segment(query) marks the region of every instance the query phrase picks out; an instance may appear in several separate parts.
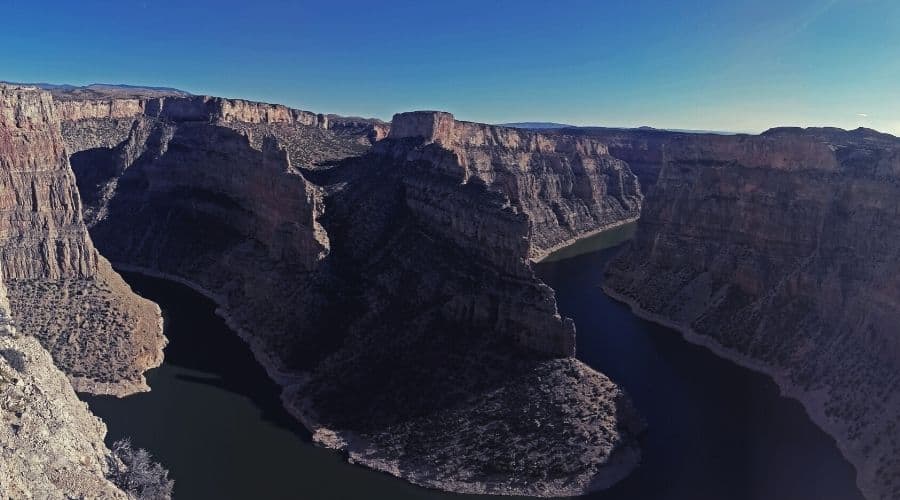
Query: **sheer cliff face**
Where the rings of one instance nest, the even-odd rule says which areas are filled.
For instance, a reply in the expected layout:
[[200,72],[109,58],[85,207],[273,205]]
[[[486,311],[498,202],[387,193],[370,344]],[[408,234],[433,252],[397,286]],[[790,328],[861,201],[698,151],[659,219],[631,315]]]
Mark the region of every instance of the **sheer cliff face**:
[[865,130],[847,132],[830,129],[778,129],[756,137],[717,137],[709,142],[702,138],[636,136],[617,143],[624,148],[639,145],[621,156],[659,159],[657,182],[648,195],[635,240],[608,269],[608,290],[654,317],[676,323],[775,375],[784,389],[805,403],[813,418],[837,438],[842,449],[858,468],[860,486],[869,498],[894,498],[900,489],[900,443],[896,439],[900,425],[900,273],[900,222],[900,140]]
[[[522,130],[456,121],[450,113],[428,112],[412,112],[394,116],[390,137],[396,139],[421,139],[427,144],[435,144],[456,154],[455,164],[448,167],[458,169],[464,183],[474,178],[508,197],[511,203],[528,216],[530,227],[530,257],[539,259],[551,251],[593,232],[634,220],[639,216],[642,196],[638,180],[625,163],[611,156],[605,144],[591,138],[541,134]],[[420,149],[412,154],[428,156]]]
[[127,495],[107,479],[109,452],[103,441],[106,429],[102,422],[88,411],[87,406],[79,400],[63,373],[55,365],[48,352],[34,339],[16,332],[10,313],[5,286],[0,277],[0,419],[4,423],[0,428],[0,498],[81,498],[128,499]]
[[68,167],[67,157],[50,95],[46,93],[0,86],[1,111],[0,116],[0,169],[3,185],[2,209],[3,218],[1,222],[5,237],[1,249],[7,279],[42,277],[54,279],[64,276],[90,276],[96,272],[98,256],[93,247],[81,220],[81,208],[72,172]]
[[599,128],[560,129],[551,133],[590,138],[604,142],[613,157],[626,161],[629,167],[638,177],[645,194],[653,187],[663,165],[674,162],[713,163],[723,164],[734,163],[750,167],[771,167],[780,169],[827,168],[836,168],[835,160],[828,147],[810,138],[766,136],[704,134],[671,132],[659,130],[612,129]]
[[73,174],[69,166],[56,112],[49,94],[31,88],[0,86],[0,213],[0,260],[4,268],[11,306],[21,332],[36,336],[53,355],[57,363],[71,378],[77,389],[94,392],[125,394],[146,388],[142,373],[161,362],[164,339],[159,328],[160,316],[155,305],[135,295],[94,248],[81,217],[81,205]]
[[[627,474],[640,456],[634,439],[641,426],[620,388],[574,359],[574,326],[558,315],[552,290],[535,278],[529,262],[536,233],[560,240],[558,224],[539,226],[507,192],[532,165],[559,165],[563,177],[576,177],[572,170],[604,161],[619,166],[593,141],[576,144],[523,134],[517,146],[485,141],[469,152],[402,131],[418,127],[395,120],[401,131],[356,155],[323,152],[317,126],[214,120],[175,120],[170,117],[137,119],[122,142],[107,149],[105,176],[78,184],[96,215],[91,231],[101,251],[115,261],[185,280],[217,298],[224,312],[285,389],[284,401],[323,444],[348,450],[353,460],[425,485],[456,491],[564,495],[607,486]],[[340,133],[332,126],[327,141],[362,145],[350,119]],[[500,137],[509,131],[484,127],[480,133]],[[88,173],[95,162],[85,161],[76,171]],[[302,161],[317,151],[319,163]],[[87,120],[67,130],[84,130]]]

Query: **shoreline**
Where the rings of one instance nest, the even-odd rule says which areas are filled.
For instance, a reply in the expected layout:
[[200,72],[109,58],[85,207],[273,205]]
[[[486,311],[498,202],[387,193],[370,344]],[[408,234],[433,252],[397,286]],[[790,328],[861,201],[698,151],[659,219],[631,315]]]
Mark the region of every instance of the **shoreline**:
[[[120,299],[123,304],[132,299],[128,296],[133,296],[151,305],[156,318],[155,332],[159,341],[152,353],[152,358],[142,358],[147,361],[136,379],[125,379],[114,382],[101,382],[85,376],[66,375],[76,393],[82,394],[113,396],[121,399],[133,395],[151,391],[151,388],[147,382],[147,372],[159,367],[165,360],[164,350],[168,344],[168,340],[164,333],[164,320],[160,306],[156,303],[138,295],[131,287],[113,268],[109,261],[100,256],[101,261],[96,278],[106,280],[107,285],[115,285],[114,280],[121,282],[125,287],[124,294],[120,295]],[[132,334],[138,330],[132,330]]]
[[302,374],[293,373],[281,370],[270,355],[264,351],[246,330],[239,326],[234,318],[227,312],[224,298],[220,295],[215,293],[192,281],[177,275],[156,271],[145,267],[119,263],[113,263],[114,267],[121,271],[135,273],[150,277],[171,281],[186,286],[216,304],[215,314],[224,320],[229,329],[235,332],[249,347],[257,362],[262,365],[271,379],[283,388],[289,385],[303,382],[307,378]]
[[539,264],[552,254],[571,246],[583,240],[622,226],[637,222],[640,217],[629,218],[602,226],[600,228],[584,232],[577,235],[547,249],[543,249],[527,259],[533,264]]
[[642,455],[640,447],[635,443],[616,449],[605,464],[601,466],[583,487],[572,486],[570,478],[548,483],[533,483],[533,488],[529,490],[506,486],[501,483],[474,482],[430,479],[431,475],[428,468],[420,465],[414,468],[401,468],[397,459],[377,458],[378,449],[352,431],[337,431],[318,424],[317,416],[308,398],[298,397],[303,386],[293,385],[283,389],[281,401],[288,412],[310,430],[314,444],[343,453],[349,464],[360,465],[372,470],[387,474],[421,488],[455,494],[473,494],[498,496],[525,496],[537,498],[564,498],[584,495],[609,489],[630,475],[640,466]]
[[483,494],[497,496],[523,495],[539,498],[555,498],[580,496],[610,488],[631,474],[640,465],[641,451],[633,446],[628,446],[616,451],[583,488],[543,484],[531,491],[524,491],[520,489],[490,489],[486,483],[428,481],[429,473],[425,467],[408,470],[399,469],[398,461],[369,457],[377,452],[368,442],[350,431],[335,430],[320,424],[315,411],[308,399],[298,396],[309,378],[308,374],[287,372],[279,368],[275,362],[232,317],[225,309],[223,297],[186,278],[153,270],[145,267],[119,263],[112,263],[117,271],[129,272],[182,284],[210,300],[216,305],[215,314],[223,319],[228,327],[249,346],[254,358],[265,370],[270,379],[278,385],[281,390],[280,398],[283,408],[309,432],[312,443],[341,453],[350,465],[360,465],[374,471],[387,474],[418,487],[455,494]]
[[633,315],[673,330],[681,335],[684,340],[707,349],[715,355],[738,365],[769,377],[773,380],[781,395],[798,401],[811,421],[834,441],[842,455],[854,468],[857,487],[865,498],[873,500],[878,497],[872,485],[863,480],[861,472],[864,465],[864,458],[848,448],[839,436],[841,429],[825,415],[824,400],[828,397],[823,391],[809,392],[794,386],[785,375],[775,368],[722,345],[712,338],[698,333],[689,327],[644,309],[634,300],[613,290],[605,284],[600,287],[606,295],[616,301],[628,306]]

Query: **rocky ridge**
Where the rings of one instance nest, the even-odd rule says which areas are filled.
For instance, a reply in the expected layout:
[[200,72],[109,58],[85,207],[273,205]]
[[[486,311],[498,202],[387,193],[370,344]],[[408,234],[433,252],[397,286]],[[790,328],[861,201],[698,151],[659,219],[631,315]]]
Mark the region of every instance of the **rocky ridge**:
[[0,422],[0,498],[77,498],[128,499],[127,494],[108,480],[110,453],[103,441],[106,431],[104,424],[89,412],[86,404],[79,400],[64,374],[55,365],[50,355],[35,338],[17,333],[12,321],[5,286],[0,278]]
[[857,469],[858,484],[868,499],[900,499],[900,341],[896,327],[900,318],[900,283],[898,279],[900,228],[895,219],[900,210],[900,139],[868,130],[810,129],[775,129],[758,136],[717,136],[630,131],[585,132],[609,142],[613,154],[657,177],[648,193],[636,237],[608,268],[607,292],[631,305],[637,313],[682,330],[689,339],[707,345],[720,354],[772,375],[786,393],[801,400],[815,421],[837,439],[840,448]]
[[[640,213],[642,194],[638,180],[625,163],[609,154],[606,144],[591,138],[561,134],[551,135],[513,128],[458,121],[448,112],[412,112],[395,115],[389,137],[396,139],[421,139],[425,145],[435,144],[456,154],[456,167],[462,170],[463,183],[476,179],[494,190],[504,193],[514,205],[527,215],[531,228],[529,253],[532,259],[539,260],[553,251],[591,234],[636,220]],[[427,147],[412,151],[413,156],[427,156]]]
[[68,374],[77,390],[122,395],[147,389],[142,372],[161,363],[164,340],[160,326],[161,317],[157,305],[136,296],[96,250],[82,220],[81,203],[60,131],[60,124],[50,94],[31,87],[0,86],[0,244],[0,262],[3,266],[12,312],[17,319],[20,332],[36,337],[50,351],[59,367]]
[[[445,145],[402,131],[415,129],[405,119],[444,119],[429,113],[395,116],[391,133],[372,147],[351,136],[338,137],[364,146],[364,152],[323,158],[318,165],[295,165],[293,151],[317,151],[315,125],[254,122],[250,122],[185,118],[186,114],[135,119],[126,139],[80,165],[72,151],[76,172],[90,172],[93,165],[108,165],[107,173],[78,186],[95,214],[90,231],[104,254],[118,263],[186,282],[217,300],[223,313],[284,388],[285,405],[313,431],[318,443],[346,450],[352,460],[427,486],[458,491],[557,496],[608,486],[632,469],[640,456],[635,439],[642,425],[619,387],[574,359],[574,326],[557,313],[552,290],[535,278],[528,261],[535,249],[577,234],[577,228],[533,222],[526,208],[537,214],[552,210],[539,206],[540,188],[528,187],[540,170],[557,172],[549,188],[571,195],[572,220],[610,220],[635,208],[624,203],[640,203],[636,180],[595,141],[563,141],[483,126],[480,133],[498,137],[498,142]],[[98,125],[78,119],[64,126],[78,138],[77,130]],[[288,141],[273,127],[293,127]],[[532,240],[546,233],[545,242],[534,246]]]

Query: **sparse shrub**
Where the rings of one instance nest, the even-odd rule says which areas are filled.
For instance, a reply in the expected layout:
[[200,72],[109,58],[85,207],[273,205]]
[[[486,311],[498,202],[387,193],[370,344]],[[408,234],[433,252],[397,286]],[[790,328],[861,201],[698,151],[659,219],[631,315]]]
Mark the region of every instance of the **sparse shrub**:
[[150,454],[144,449],[134,449],[129,439],[126,438],[115,442],[112,447],[113,457],[109,459],[110,465],[109,479],[127,493],[130,498],[137,500],[171,500],[174,485],[174,481],[168,478],[168,470],[153,460]]
[[0,350],[0,357],[3,357],[9,364],[12,368],[21,373],[25,371],[26,361],[23,353],[14,349],[8,349],[10,348]]

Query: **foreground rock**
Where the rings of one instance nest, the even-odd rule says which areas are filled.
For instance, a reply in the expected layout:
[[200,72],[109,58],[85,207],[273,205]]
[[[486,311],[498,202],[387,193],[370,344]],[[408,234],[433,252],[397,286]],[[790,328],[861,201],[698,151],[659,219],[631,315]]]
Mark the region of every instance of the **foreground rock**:
[[50,351],[59,367],[69,375],[77,390],[122,395],[148,389],[142,372],[160,364],[165,340],[161,331],[161,316],[156,305],[134,294],[95,249],[82,220],[81,204],[60,131],[60,125],[50,95],[33,88],[0,85],[0,214],[0,228],[4,237],[0,240],[0,262],[3,266],[12,312],[18,319],[19,332],[35,336]]
[[0,279],[0,422],[0,498],[84,498],[127,499],[127,494],[108,480],[110,453],[103,441],[106,430],[102,422],[90,413],[86,404],[79,400],[65,376],[54,364],[49,354],[34,338],[18,334],[12,324],[5,288]]
[[655,167],[658,177],[649,192],[635,240],[610,265],[606,282],[609,293],[632,305],[637,313],[683,330],[690,339],[711,346],[716,352],[773,375],[783,390],[803,402],[812,418],[835,438],[845,455],[857,468],[859,486],[868,499],[900,499],[900,292],[900,147],[900,139],[864,129],[849,132],[835,129],[776,129],[759,136],[697,136],[651,132],[606,132],[599,134],[621,158],[642,164],[646,176]]
[[[83,143],[72,159],[79,164],[79,186],[93,213],[91,232],[104,254],[116,262],[191,284],[219,302],[222,312],[284,388],[285,405],[314,432],[314,439],[327,446],[345,450],[353,461],[406,478],[418,484],[460,492],[565,496],[611,485],[635,466],[639,458],[636,437],[642,427],[621,388],[574,359],[574,324],[558,314],[552,290],[535,277],[529,259],[572,237],[633,217],[639,211],[640,193],[635,177],[595,140],[559,140],[524,132],[457,122],[445,113],[417,113],[397,116],[386,140],[382,130],[302,123],[278,111],[258,121],[256,110],[229,115],[221,103],[210,104],[213,113],[143,114],[133,119],[120,143]],[[92,130],[117,130],[116,119],[74,119],[63,126],[71,143],[94,136]],[[92,149],[92,159],[82,163],[74,157]],[[438,123],[439,134],[420,124]]]

